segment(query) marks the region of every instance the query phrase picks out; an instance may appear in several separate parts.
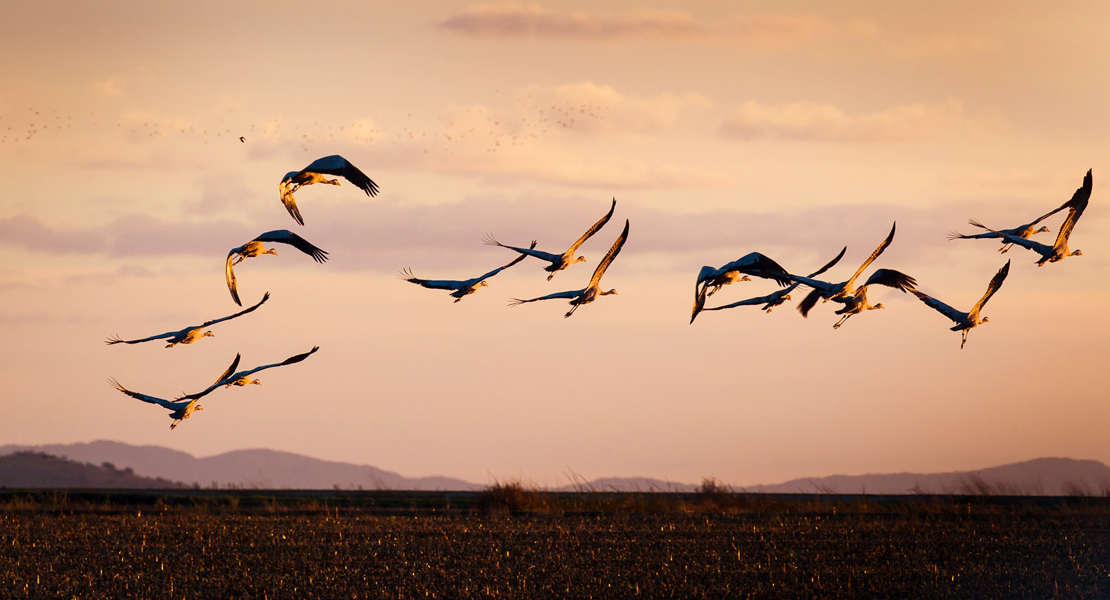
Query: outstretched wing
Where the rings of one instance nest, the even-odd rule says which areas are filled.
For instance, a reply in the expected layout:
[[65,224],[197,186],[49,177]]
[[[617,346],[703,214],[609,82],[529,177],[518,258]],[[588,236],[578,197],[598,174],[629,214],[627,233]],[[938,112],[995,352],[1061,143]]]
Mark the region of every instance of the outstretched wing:
[[235,276],[233,270],[232,262],[235,255],[235,250],[232,250],[227,257],[225,269],[225,277],[227,285],[233,299],[237,305],[242,306],[241,301],[237,292],[237,285]]
[[846,245],[836,257],[816,271],[807,276],[811,278],[818,276],[837,264],[846,253]]
[[281,362],[261,366],[245,371],[239,372],[234,374],[233,377],[237,378],[250,375],[263,370],[276,367],[289,365],[300,362],[319,350],[319,346],[314,346],[313,349],[307,352],[293,356]]
[[611,207],[607,214],[592,226],[568,249],[566,254],[573,260],[573,255],[581,245],[603,227],[611,218],[615,210],[616,199],[613,198]]
[[[988,230],[986,233],[967,235],[954,231],[950,232],[947,236],[948,240],[965,239],[996,239],[1004,236],[1006,234],[996,232],[987,227],[977,220],[973,218],[968,221],[970,225],[983,229]],[[1049,213],[1046,217],[1054,213]],[[1039,219],[1032,224],[1040,221]]]
[[982,308],[989,300],[1000,288],[1008,275],[1010,264],[1009,260],[992,278],[983,297],[976,303],[970,312],[971,315],[976,315],[980,312]]
[[110,345],[119,343],[134,344],[161,339],[164,339],[172,337],[181,331],[174,331],[161,334],[140,339],[132,340],[123,340],[118,335],[111,337],[106,340],[106,344]]
[[892,226],[892,228],[887,237],[876,249],[847,282],[844,289],[849,290],[854,287],[854,282],[858,277],[873,261],[877,259],[893,240],[895,234],[896,222]]
[[745,306],[760,305],[775,301],[791,291],[798,284],[794,284],[786,289],[780,290],[764,296],[737,301],[729,304],[715,307],[707,307],[702,310],[710,311],[723,310],[741,306]]
[[340,155],[331,155],[315,160],[300,172],[320,173],[339,176],[343,177],[370,196],[374,196],[379,193],[379,187],[359,169]]
[[121,385],[115,378],[109,378],[109,384],[129,396],[148,403],[159,405],[171,410],[175,410],[188,404],[187,402],[183,403],[171,401],[139,393],[128,390]]
[[1092,189],[1093,184],[1091,170],[1089,170],[1085,176],[1083,186],[1078,189],[1073,195],[1072,199],[1064,204],[1071,209],[1060,228],[1054,247],[1058,247],[1062,244],[1066,243],[1076,223],[1087,207]]
[[897,289],[905,292],[916,287],[916,282],[914,278],[903,273],[892,269],[879,269],[871,275],[862,287],[866,287],[874,284],[881,285]]
[[[255,305],[232,315],[208,321],[202,324],[200,328],[207,327],[220,322],[230,320],[251,312],[255,310],[268,300],[270,296],[269,292],[267,291],[261,301]],[[234,281],[233,275],[231,280]]]
[[454,280],[428,280],[416,278],[408,268],[401,270],[399,277],[409,282],[431,289],[458,290],[466,287],[465,282]]
[[[477,278],[470,280],[470,285],[480,282],[497,274],[503,270],[513,266],[526,258],[527,254],[522,254],[506,264],[488,272]],[[537,244],[534,240],[532,243],[532,249]]]
[[239,364],[241,356],[238,352],[236,357],[228,368],[215,380],[215,384],[218,385],[227,378],[234,373]]
[[948,318],[959,324],[964,323],[968,314],[958,310],[927,294],[911,288],[909,291],[920,299],[923,303],[939,312]]
[[290,245],[311,256],[317,262],[322,263],[327,260],[327,252],[317,247],[298,235],[288,230],[274,230],[260,235],[251,241],[283,243]]
[[535,257],[547,262],[556,263],[561,257],[561,255],[552,254],[547,252],[534,250],[536,243],[535,239],[529,248],[522,248],[505,245],[497,241],[492,234],[487,233],[483,240],[486,245],[492,245],[510,249],[522,254]]
[[627,239],[629,231],[629,222],[626,218],[626,224],[622,232],[613,245],[600,262],[596,268],[594,273],[587,288],[597,286],[601,278],[605,271],[619,253]]
[[531,299],[526,299],[510,298],[508,306],[517,306],[524,303],[554,299],[573,299],[581,296],[585,293],[585,289],[580,290],[574,290],[554,293]]
[[196,400],[205,396],[221,386],[230,378],[239,364],[241,356],[238,352],[236,357],[228,368],[217,378],[213,384],[200,392],[181,396],[177,398],[178,401],[189,400]]

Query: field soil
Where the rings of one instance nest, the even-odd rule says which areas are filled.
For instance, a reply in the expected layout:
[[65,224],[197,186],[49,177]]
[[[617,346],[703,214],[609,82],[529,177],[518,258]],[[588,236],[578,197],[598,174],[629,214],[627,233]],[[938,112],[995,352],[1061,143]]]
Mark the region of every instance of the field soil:
[[394,494],[273,495],[258,492],[167,495],[0,493],[0,597],[154,598],[612,598],[655,597],[708,598],[882,597],[975,598],[1110,598],[1110,509],[1105,498],[1029,501],[969,497],[843,498],[770,498],[728,494],[563,496],[520,494]]

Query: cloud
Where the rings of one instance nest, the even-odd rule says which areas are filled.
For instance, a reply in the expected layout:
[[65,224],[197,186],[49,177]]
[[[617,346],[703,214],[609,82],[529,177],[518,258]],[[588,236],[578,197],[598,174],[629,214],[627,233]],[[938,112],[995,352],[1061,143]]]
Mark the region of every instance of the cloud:
[[724,137],[737,140],[773,139],[842,143],[881,143],[904,142],[935,137],[961,120],[962,104],[954,99],[941,104],[931,105],[921,103],[900,106],[863,116],[849,116],[836,106],[807,102],[799,102],[787,105],[770,106],[754,101],[746,103],[734,112],[722,125],[720,131]]
[[123,94],[121,87],[124,80],[121,77],[115,76],[102,81],[95,81],[91,84],[98,97],[106,99],[117,97]]
[[606,41],[617,39],[640,38],[683,40],[759,41],[764,40],[797,40],[835,29],[832,25],[816,17],[762,16],[736,16],[711,25],[700,22],[688,13],[678,11],[640,10],[620,17],[598,17],[576,12],[566,15],[558,15],[535,4],[484,4],[470,7],[437,23],[439,28],[456,33],[488,38],[537,37]]
[[[504,258],[504,250],[481,244],[482,235],[491,231],[501,242],[522,247],[535,238],[541,250],[562,252],[608,209],[608,197],[585,199],[580,195],[509,197],[473,197],[459,203],[430,206],[383,200],[317,206],[311,217],[312,230],[297,228],[297,232],[330,253],[329,269],[393,273],[402,268],[449,272],[484,268]],[[716,261],[722,264],[756,249],[774,256],[822,258],[849,243],[855,252],[868,252],[886,235],[892,221],[900,222],[898,248],[892,247],[892,257],[905,248],[914,248],[913,256],[933,256],[923,248],[953,248],[943,234],[975,212],[976,204],[927,208],[868,205],[836,206],[781,213],[762,213],[740,210],[690,214],[678,214],[628,203],[619,194],[613,224],[631,218],[628,255],[666,257],[651,269],[691,268]],[[120,258],[187,256],[208,257],[221,264],[228,251],[262,232],[234,222],[177,223],[131,215],[107,225],[74,230],[53,227],[26,215],[0,220],[0,244],[44,253],[102,255]],[[600,256],[616,236],[618,228],[610,224],[583,247],[588,257]],[[121,270],[118,275],[142,276],[146,273]]]

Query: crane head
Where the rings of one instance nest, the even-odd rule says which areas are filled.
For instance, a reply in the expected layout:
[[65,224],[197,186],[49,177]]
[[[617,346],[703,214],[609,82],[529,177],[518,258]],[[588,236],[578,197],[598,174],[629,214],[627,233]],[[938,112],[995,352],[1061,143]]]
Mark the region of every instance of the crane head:
[[482,281],[477,284],[481,287],[488,287],[488,283],[486,281]]
[[1042,226],[1042,227],[1034,232],[1035,233],[1044,233],[1051,232],[1051,230],[1046,226]]
[[583,256],[579,256],[574,260],[572,264],[575,263],[582,262],[586,262],[586,258]]
[[617,290],[613,289],[609,289],[611,290],[599,292],[599,295],[616,295],[618,294]]
[[215,334],[211,331],[205,331],[202,335],[201,337],[215,337]]
[[1082,256],[1082,254],[1081,250],[1075,249],[1077,250],[1072,251],[1068,256]]

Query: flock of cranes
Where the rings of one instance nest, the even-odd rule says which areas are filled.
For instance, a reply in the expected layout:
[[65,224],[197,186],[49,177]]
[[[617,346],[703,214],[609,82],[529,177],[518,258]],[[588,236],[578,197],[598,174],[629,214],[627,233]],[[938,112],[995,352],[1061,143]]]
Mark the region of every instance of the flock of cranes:
[[[983,297],[967,312],[960,311],[917,289],[916,279],[898,270],[879,267],[861,285],[856,282],[894,240],[896,223],[887,236],[847,280],[835,283],[816,278],[838,264],[848,250],[846,246],[824,266],[804,276],[792,274],[768,256],[755,251],[720,267],[704,266],[697,275],[691,325],[701,311],[718,311],[743,306],[760,306],[766,313],[790,300],[793,292],[803,285],[811,290],[798,304],[798,310],[805,318],[818,304],[832,301],[843,306],[834,312],[841,317],[832,327],[838,329],[852,316],[885,307],[880,303],[871,305],[867,290],[876,284],[911,294],[955,323],[951,330],[962,332],[961,350],[970,330],[989,319],[980,312],[1009,275],[1010,260],[993,276]],[[970,236],[951,232],[949,239],[995,239],[1001,242],[1000,252],[1004,253],[1016,245],[1039,254],[1038,266],[1082,254],[1079,250],[1069,251],[1068,240],[1090,199],[1093,177],[1090,170],[1070,200],[1029,223],[1008,229],[992,229],[973,219],[970,224],[985,231]],[[587,258],[576,255],[580,247],[607,224],[616,210],[615,197],[608,212],[585,231],[564,253],[538,251],[534,239],[527,248],[503,244],[489,233],[483,243],[516,252],[516,258],[479,276],[463,280],[433,280],[416,278],[408,267],[401,271],[400,278],[423,287],[450,291],[455,303],[487,285],[487,280],[531,257],[546,263],[547,280]],[[109,384],[128,396],[169,409],[173,428],[202,408],[197,401],[218,389],[262,383],[250,376],[260,371],[301,362],[320,349],[317,347],[279,362],[239,371],[239,354],[229,368],[202,391],[168,400],[128,390],[112,377]],[[302,186],[320,183],[339,185],[338,180],[327,177],[342,177],[372,197],[379,193],[378,185],[343,157],[335,155],[320,158],[301,170],[287,173],[279,184],[279,198],[293,219],[303,227],[304,221],[292,195]],[[288,244],[322,264],[328,259],[328,253],[289,230],[273,230],[260,235],[228,252],[225,271],[226,283],[235,304],[242,306],[233,267],[246,259],[278,252],[265,243]],[[627,218],[622,231],[598,264],[585,288],[560,292],[529,299],[510,298],[509,306],[554,299],[567,299],[571,307],[565,317],[602,296],[618,294],[615,289],[602,290],[600,280],[621,251],[628,237],[630,224]],[[107,344],[136,344],[158,340],[166,341],[169,348],[215,335],[208,327],[252,313],[269,300],[268,291],[258,303],[236,313],[178,330],[132,340],[112,336]],[[707,308],[707,299],[733,283],[748,281],[753,277],[772,280],[782,288],[770,294]],[[1068,211],[1052,247],[1033,241],[1029,237],[1049,230],[1038,223],[1063,210]]]
[[[820,300],[824,302],[833,301],[844,305],[834,313],[842,316],[832,327],[837,330],[852,316],[867,310],[883,309],[882,303],[872,305],[867,299],[867,289],[873,285],[882,285],[913,294],[927,306],[934,309],[955,323],[950,330],[962,332],[961,350],[966,343],[968,331],[989,320],[980,314],[984,306],[1001,287],[1009,273],[1010,261],[1000,268],[988,284],[986,292],[968,312],[960,311],[917,289],[917,281],[912,277],[894,269],[878,269],[859,287],[855,282],[894,240],[896,224],[884,240],[846,282],[832,283],[815,278],[836,265],[845,253],[846,247],[831,261],[809,276],[792,275],[771,259],[755,251],[719,268],[706,266],[701,269],[695,285],[695,298],[690,323],[704,310],[722,310],[741,306],[762,305],[766,313],[790,299],[790,293],[802,284],[813,290],[799,303],[798,310],[805,318]],[[1004,253],[1014,246],[1026,248],[1040,255],[1037,266],[1059,261],[1069,256],[1081,256],[1081,250],[1069,251],[1068,241],[1076,223],[1086,209],[1093,187],[1092,171],[1088,170],[1081,185],[1067,202],[1029,223],[1008,229],[992,229],[971,218],[970,224],[986,231],[975,235],[949,234],[949,239],[996,239],[1001,241],[1000,252]],[[714,307],[705,307],[706,299],[725,286],[738,281],[750,280],[749,276],[773,280],[783,287],[779,292]],[[1068,211],[1053,245],[1049,246],[1029,239],[1033,235],[1050,230],[1046,227],[1035,228],[1042,221],[1063,210]]]
[[[114,378],[109,379],[110,384],[124,394],[145,402],[162,406],[170,411],[171,429],[203,407],[197,401],[221,387],[260,385],[260,381],[250,376],[260,371],[301,362],[318,350],[318,345],[310,350],[279,362],[237,371],[241,357],[238,353],[230,367],[203,391],[191,394],[184,394],[171,401],[126,389]],[[378,186],[356,167],[341,156],[335,155],[319,159],[301,170],[288,173],[279,184],[280,199],[294,220],[303,226],[304,221],[292,195],[299,187],[316,183],[340,184],[327,176],[341,176],[354,184],[371,196],[378,194]],[[225,269],[226,283],[233,300],[237,305],[242,306],[233,267],[246,259],[268,254],[277,255],[277,249],[265,247],[265,243],[280,243],[289,245],[312,257],[318,264],[328,260],[328,253],[289,230],[274,230],[262,234],[228,252]],[[133,340],[123,340],[118,335],[107,339],[107,344],[135,344],[157,340],[167,340],[167,349],[179,344],[190,344],[205,337],[214,337],[214,333],[206,328],[253,312],[269,299],[271,293],[267,292],[257,304],[234,314],[175,331]]]

